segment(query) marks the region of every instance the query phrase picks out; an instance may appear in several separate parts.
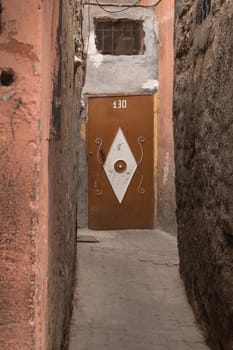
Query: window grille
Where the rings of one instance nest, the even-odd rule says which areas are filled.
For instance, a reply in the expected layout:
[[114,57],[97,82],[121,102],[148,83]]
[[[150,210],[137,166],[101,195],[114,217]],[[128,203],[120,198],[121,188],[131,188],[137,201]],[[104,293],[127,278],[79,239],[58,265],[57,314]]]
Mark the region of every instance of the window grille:
[[138,20],[120,19],[116,20],[112,19],[94,19],[95,31],[95,41],[97,49],[101,54],[108,55],[143,55],[145,51],[144,39],[143,22]]

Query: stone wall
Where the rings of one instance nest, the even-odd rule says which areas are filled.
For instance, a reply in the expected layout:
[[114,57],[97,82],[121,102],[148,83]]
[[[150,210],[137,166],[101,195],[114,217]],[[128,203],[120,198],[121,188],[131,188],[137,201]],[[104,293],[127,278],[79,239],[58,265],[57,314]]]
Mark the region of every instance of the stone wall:
[[79,1],[60,1],[60,21],[57,34],[57,59],[59,63],[54,83],[53,110],[49,146],[49,248],[48,277],[49,281],[48,292],[48,349],[55,349],[66,348],[67,339],[62,338],[69,325],[69,319],[71,315],[75,255],[77,223],[77,194],[78,172],[77,166],[78,162],[78,145],[77,141],[80,97],[80,91],[82,83],[82,67],[77,61],[77,67],[74,63],[74,56],[76,53],[76,59],[81,57],[82,43],[81,39],[80,26],[81,17]]
[[233,73],[233,10],[231,1],[223,0],[213,0],[210,13],[203,11],[204,1],[184,0],[176,0],[175,74],[176,76],[174,106],[175,140],[176,181],[177,199],[178,238],[181,274],[184,280],[189,300],[204,331],[211,348],[217,350],[231,350],[233,345],[233,261],[232,257],[233,241],[233,205],[232,192],[233,188],[232,167],[233,161],[232,142],[233,125],[232,121],[233,109],[233,91],[232,87]]

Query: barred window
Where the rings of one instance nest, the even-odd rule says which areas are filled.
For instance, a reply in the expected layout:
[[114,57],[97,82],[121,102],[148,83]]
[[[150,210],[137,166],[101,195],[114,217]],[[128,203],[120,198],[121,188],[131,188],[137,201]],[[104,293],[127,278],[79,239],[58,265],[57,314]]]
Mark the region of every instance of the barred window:
[[145,51],[144,39],[143,22],[139,20],[121,19],[116,20],[107,18],[103,19],[98,18],[94,19],[95,33],[95,41],[97,49],[101,54],[108,55],[143,55]]

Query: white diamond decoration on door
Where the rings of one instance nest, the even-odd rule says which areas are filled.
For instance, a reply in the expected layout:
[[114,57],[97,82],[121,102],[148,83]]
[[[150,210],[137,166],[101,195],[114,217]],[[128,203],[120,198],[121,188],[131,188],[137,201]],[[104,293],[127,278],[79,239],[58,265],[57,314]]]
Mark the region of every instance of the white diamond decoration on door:
[[137,163],[135,159],[128,143],[120,127],[119,128],[106,159],[105,163],[103,167],[113,190],[119,202],[121,204],[134,174],[137,168]]

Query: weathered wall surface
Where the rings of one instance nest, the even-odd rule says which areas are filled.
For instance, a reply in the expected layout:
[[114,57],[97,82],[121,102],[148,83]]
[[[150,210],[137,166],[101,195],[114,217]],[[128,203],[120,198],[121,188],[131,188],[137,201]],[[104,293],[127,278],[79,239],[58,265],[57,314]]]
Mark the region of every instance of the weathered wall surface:
[[[39,213],[39,183],[38,170],[40,166],[40,151],[39,147],[40,129],[41,77],[41,56],[40,52],[41,36],[41,21],[42,13],[40,1],[21,1],[10,0],[2,2],[3,11],[1,16],[0,51],[0,113],[1,117],[0,124],[0,160],[1,164],[0,169],[0,311],[0,346],[1,350],[17,349],[31,349],[35,340],[35,301],[37,270],[37,264],[36,245],[43,241],[45,236],[38,237],[39,231],[38,221]],[[14,78],[7,81],[6,77],[10,69]],[[39,316],[40,322],[43,318],[43,310]],[[39,293],[43,293],[40,289]]]
[[[150,93],[157,89],[157,63],[156,44],[155,21],[153,8],[132,8],[126,11],[118,13],[109,13],[105,11],[97,6],[85,6],[84,11],[84,36],[87,55],[87,66],[85,84],[83,92],[87,94],[115,94],[119,93],[138,94]],[[129,56],[123,55],[119,56],[109,55],[103,55],[98,52],[95,43],[94,23],[93,18],[111,18],[116,19],[121,18],[127,18],[143,21],[143,29],[145,33],[145,53],[142,55],[135,55]],[[117,11],[117,9],[112,7],[106,7],[106,11]],[[135,1],[124,0],[119,2],[129,4]],[[110,2],[105,0],[105,3]]]
[[78,173],[77,169],[78,155],[78,145],[77,141],[80,95],[80,90],[82,83],[82,67],[74,66],[74,55],[81,57],[82,44],[81,40],[80,25],[81,17],[79,1],[60,1],[60,17],[57,40],[58,68],[55,79],[53,102],[52,121],[49,145],[49,233],[48,244],[49,248],[48,257],[48,278],[49,282],[48,289],[48,349],[65,349],[68,341],[64,337],[65,331],[68,336],[67,329],[69,325],[69,320],[71,315],[73,284],[77,223],[77,187]]
[[158,73],[159,87],[158,92],[159,96],[158,105],[158,151],[157,174],[157,189],[158,193],[157,206],[157,216],[158,224],[162,226],[165,230],[176,232],[176,221],[175,212],[176,208],[175,199],[175,178],[174,151],[173,128],[173,88],[174,50],[173,46],[174,20],[174,0],[164,0],[155,8],[158,25]]
[[[74,74],[74,55],[73,34],[77,21],[72,2],[63,1],[64,12],[63,21],[59,23],[59,2],[35,0],[28,1],[2,0],[0,44],[0,155],[0,310],[0,346],[1,350],[52,349],[59,349],[64,339],[64,330],[69,318],[72,288],[72,280],[76,216],[76,198],[69,193],[77,186],[77,173],[76,169],[77,147],[73,147],[77,111],[75,106],[71,107],[74,94],[78,102],[78,82]],[[62,53],[58,50],[57,44],[63,38],[65,44]]]
[[[110,14],[95,6],[85,7],[84,16],[84,35],[87,53],[87,62],[86,81],[83,92],[87,94],[113,94],[117,93],[142,94],[153,93],[158,86],[159,99],[155,116],[155,189],[157,193],[155,200],[157,209],[155,215],[155,222],[167,230],[176,232],[175,203],[174,164],[174,150],[172,112],[173,94],[173,58],[174,54],[173,41],[174,0],[164,0],[155,8],[135,8],[115,14]],[[125,18],[140,19],[144,21],[145,41],[146,50],[145,55],[133,56],[120,56],[102,55],[96,50],[93,19],[98,17]],[[82,227],[87,225],[87,180],[87,170],[85,146],[85,128],[87,111],[84,111],[80,124],[80,163],[79,174],[80,178],[78,195],[79,199],[79,223]],[[140,5],[149,6],[155,4],[154,0],[143,0]],[[113,7],[107,7],[108,12],[120,10]],[[124,2],[134,4],[133,0]]]
[[180,260],[180,270],[185,283],[189,299],[204,330],[209,343],[214,350],[232,350],[233,342],[232,324],[233,316],[233,263],[232,259],[233,237],[233,208],[232,191],[233,187],[232,174],[233,155],[232,150],[232,136],[233,92],[232,88],[233,72],[233,10],[231,1],[218,0],[213,1],[211,12],[201,24],[200,11],[203,1],[180,1],[176,2],[176,59],[175,72],[176,76],[175,89],[174,117],[175,129],[175,146],[178,232]]

